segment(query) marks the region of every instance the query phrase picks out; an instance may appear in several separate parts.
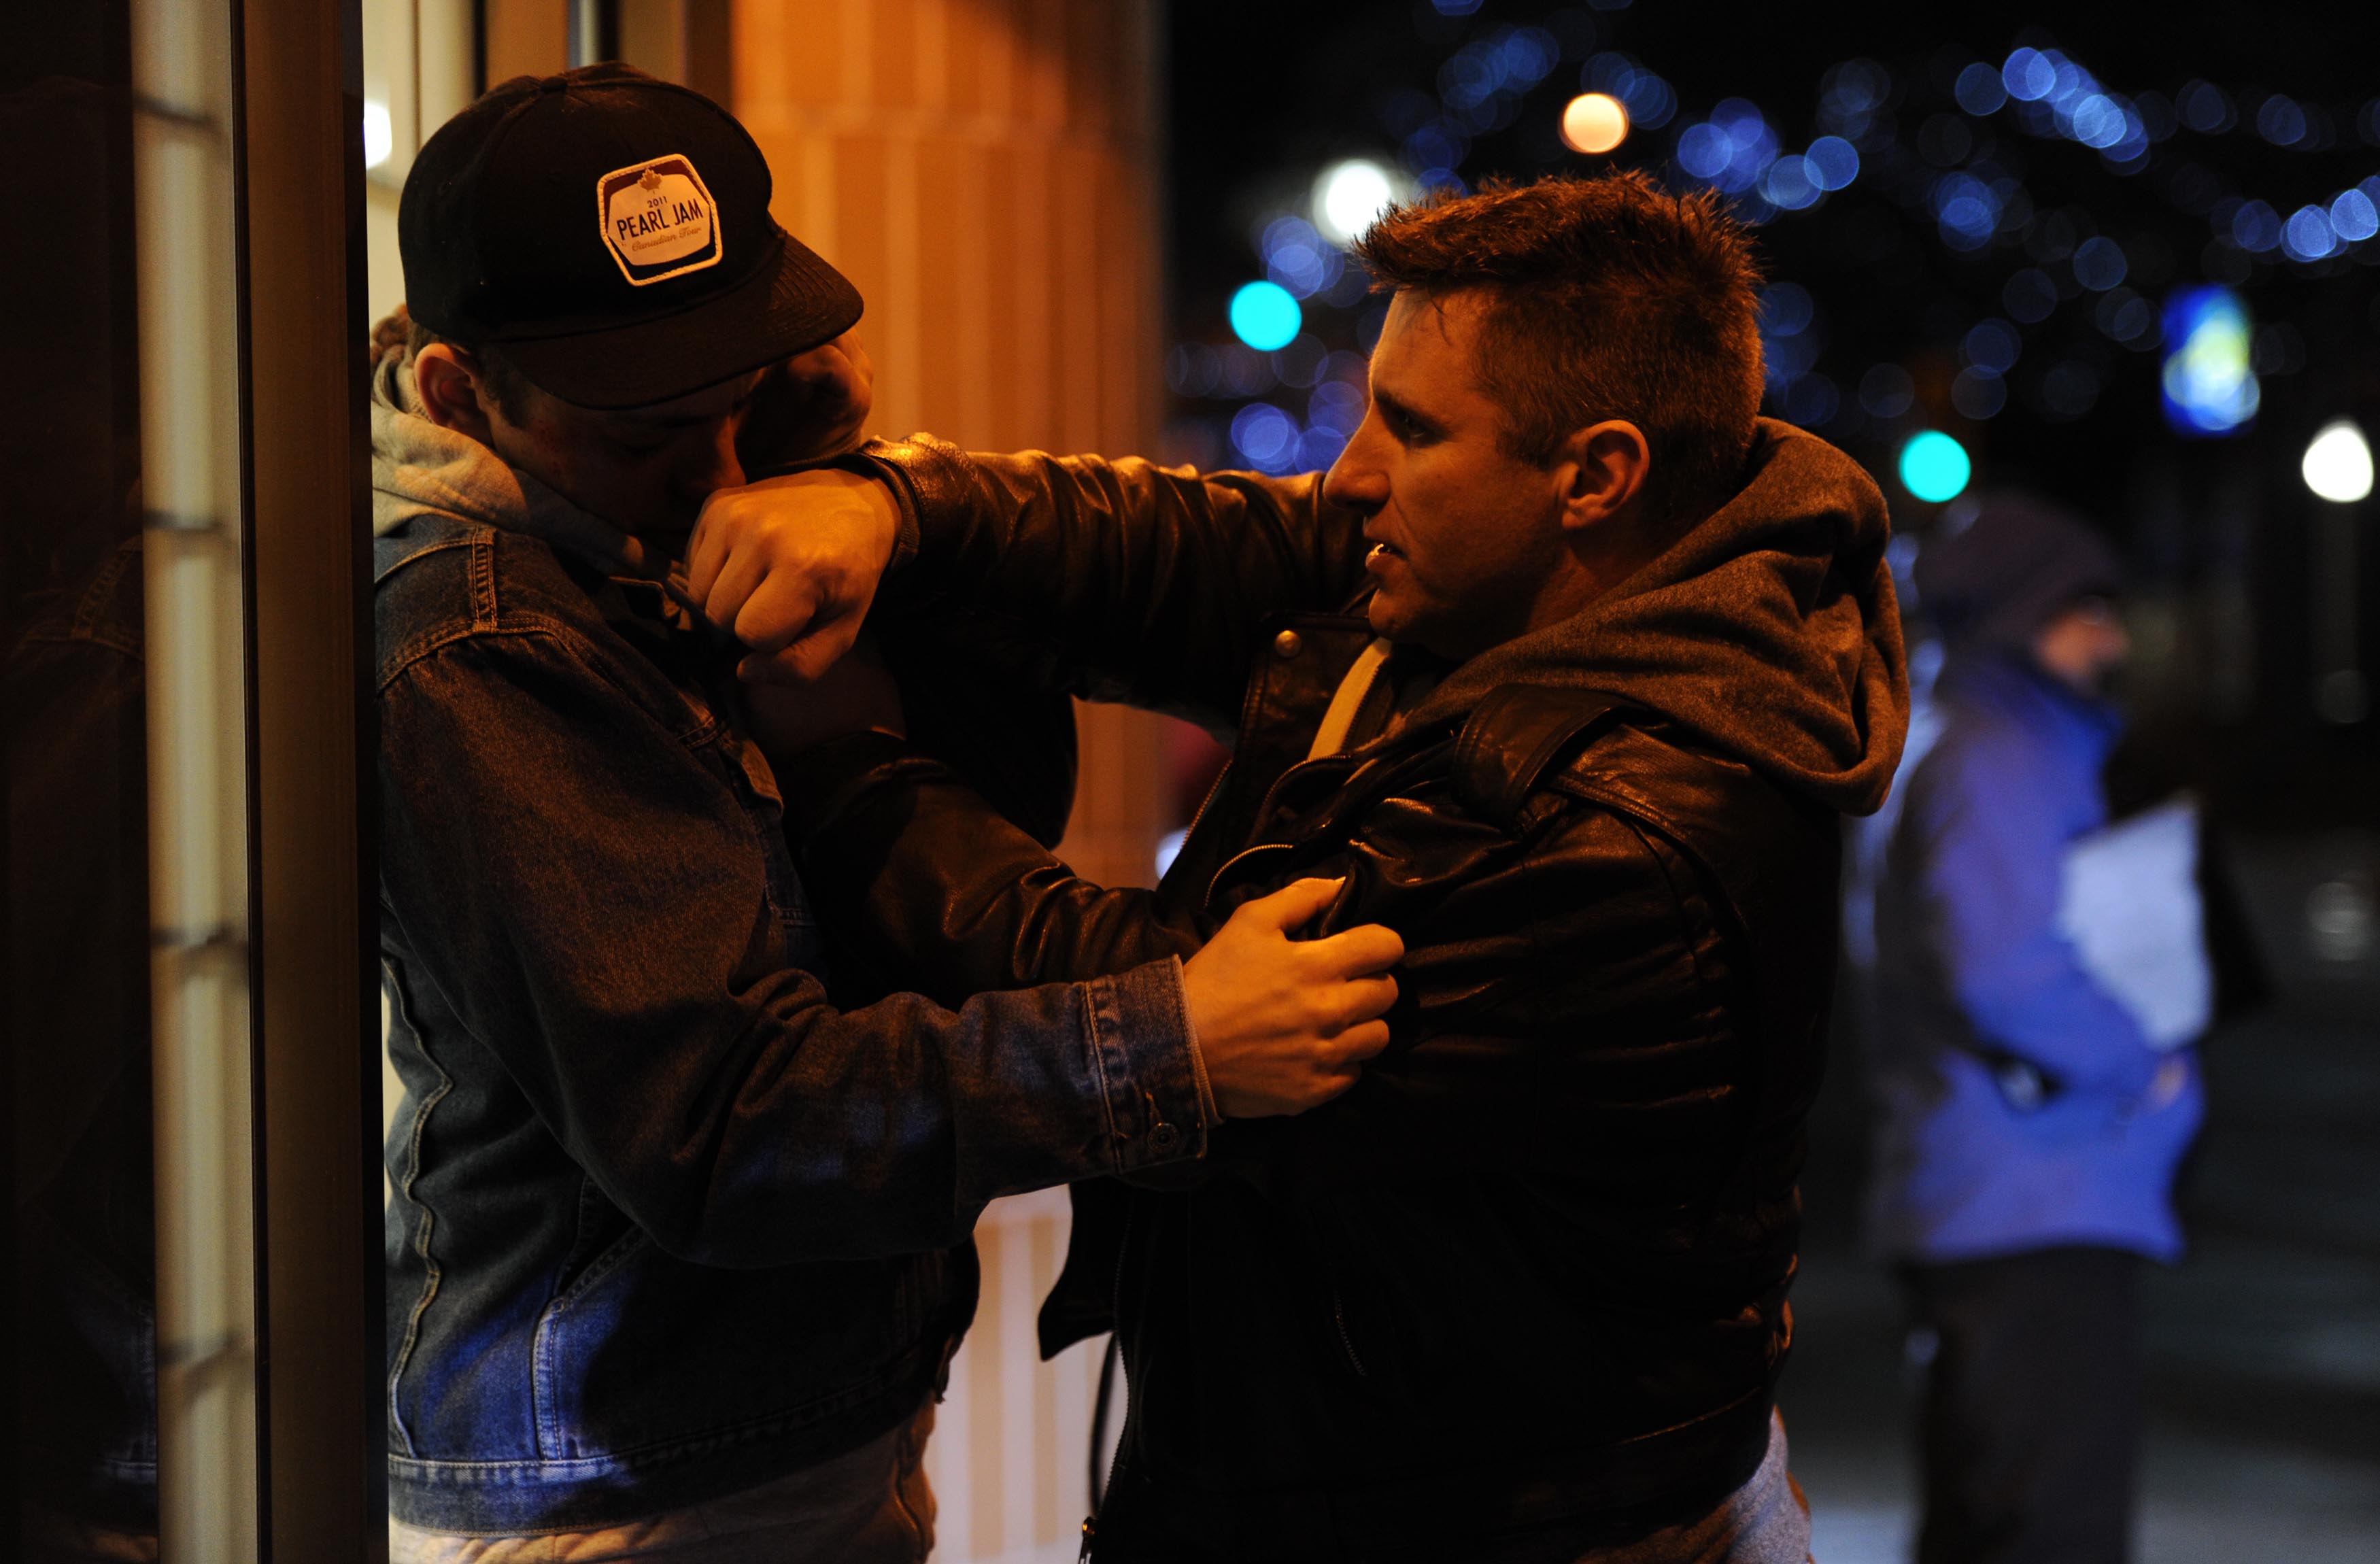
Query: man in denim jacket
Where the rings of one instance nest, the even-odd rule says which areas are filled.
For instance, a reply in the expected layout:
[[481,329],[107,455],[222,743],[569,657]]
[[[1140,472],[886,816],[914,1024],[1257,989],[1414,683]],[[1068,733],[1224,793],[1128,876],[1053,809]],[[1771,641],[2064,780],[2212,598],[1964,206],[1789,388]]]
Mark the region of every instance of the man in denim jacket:
[[768,219],[768,169],[742,127],[708,101],[620,66],[502,85],[436,135],[413,165],[399,219],[413,326],[380,360],[372,397],[382,944],[392,1058],[407,1091],[387,1146],[391,1551],[397,1559],[662,1556],[677,1560],[921,1558],[932,1517],[918,1465],[935,1386],[974,1304],[973,1219],[998,1194],[1197,1158],[1220,1117],[1298,1111],[1342,1090],[1384,1039],[1396,938],[1378,928],[1293,943],[1336,887],[1310,880],[1255,905],[1189,961],[1158,960],[1101,980],[978,997],[955,1012],[909,994],[844,1011],[832,1004],[769,764],[746,737],[732,638],[680,606],[668,563],[710,493],[744,481],[736,443],[764,370],[830,382],[860,300],[845,281]]

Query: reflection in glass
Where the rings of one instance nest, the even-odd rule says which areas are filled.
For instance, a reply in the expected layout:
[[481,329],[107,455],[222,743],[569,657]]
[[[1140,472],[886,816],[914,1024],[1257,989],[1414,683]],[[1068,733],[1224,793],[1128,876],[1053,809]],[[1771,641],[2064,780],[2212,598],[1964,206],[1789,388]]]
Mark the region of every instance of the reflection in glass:
[[11,326],[11,398],[0,426],[9,482],[0,506],[6,897],[5,1078],[11,1132],[6,1376],[20,1461],[9,1473],[17,1556],[34,1560],[242,1559],[255,1557],[253,1262],[247,988],[247,857],[237,371],[233,317],[231,29],[224,0],[122,0],[111,5],[12,7],[0,33],[0,116],[13,172],[36,193],[39,216],[0,261]]

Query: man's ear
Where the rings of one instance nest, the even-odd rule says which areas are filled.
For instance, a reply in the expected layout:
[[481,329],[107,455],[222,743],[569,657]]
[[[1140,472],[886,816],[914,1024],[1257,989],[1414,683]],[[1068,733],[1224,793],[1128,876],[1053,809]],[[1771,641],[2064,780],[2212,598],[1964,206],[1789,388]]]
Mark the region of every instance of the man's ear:
[[413,363],[416,389],[430,420],[441,427],[459,432],[492,448],[492,431],[481,399],[477,363],[466,353],[443,342],[426,345],[414,355]]
[[1649,443],[1636,424],[1621,420],[1608,420],[1574,430],[1564,442],[1556,462],[1561,480],[1561,525],[1566,532],[1577,534],[1633,507],[1642,493],[1650,470]]

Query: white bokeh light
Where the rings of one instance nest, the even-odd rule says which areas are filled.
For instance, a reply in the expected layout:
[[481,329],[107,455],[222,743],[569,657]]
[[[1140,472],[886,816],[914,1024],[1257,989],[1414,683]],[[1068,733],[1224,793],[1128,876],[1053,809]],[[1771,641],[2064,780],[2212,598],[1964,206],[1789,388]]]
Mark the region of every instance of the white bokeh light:
[[1312,207],[1314,225],[1331,242],[1344,248],[1369,227],[1386,206],[1409,195],[1406,184],[1383,164],[1368,159],[1351,159],[1330,166],[1316,180]]
[[2362,430],[2350,420],[2337,420],[2322,429],[2306,449],[2301,468],[2306,485],[2320,498],[2338,503],[2358,503],[2372,492],[2374,474],[2373,455]]
[[365,167],[377,168],[389,161],[394,152],[393,124],[389,109],[385,103],[367,99],[363,105],[363,143]]

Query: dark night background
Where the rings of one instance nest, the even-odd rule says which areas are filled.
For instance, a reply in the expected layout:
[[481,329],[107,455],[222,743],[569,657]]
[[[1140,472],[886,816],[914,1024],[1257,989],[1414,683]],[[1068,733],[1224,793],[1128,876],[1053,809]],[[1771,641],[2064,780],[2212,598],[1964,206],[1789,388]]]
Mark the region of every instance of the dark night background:
[[[2318,503],[2299,474],[2307,441],[2334,418],[2380,430],[2380,236],[2311,261],[2218,242],[2223,198],[2263,200],[2283,217],[2380,174],[2380,15],[2368,6],[1802,6],[1637,1],[1611,9],[1485,0],[1470,15],[1443,16],[1427,0],[1184,0],[1171,11],[1172,342],[1230,352],[1229,297],[1267,271],[1257,236],[1272,217],[1305,213],[1316,173],[1347,156],[1390,164],[1457,53],[1534,26],[1559,40],[1561,58],[1469,142],[1460,178],[1636,166],[1679,185],[1678,136],[1726,98],[1750,99],[1791,152],[1826,130],[1821,95],[1850,60],[1881,66],[1887,95],[1858,132],[1859,177],[1809,209],[1775,214],[1760,231],[1772,278],[1808,291],[1815,371],[1839,393],[1831,418],[1772,380],[1771,406],[1845,445],[1879,477],[1900,530],[1920,545],[1942,516],[1895,479],[1899,446],[1920,428],[1949,431],[1974,455],[1974,487],[2034,487],[2079,508],[2119,543],[2136,573],[2127,612],[2140,651],[2124,690],[2136,730],[2111,785],[2142,797],[2186,783],[2203,792],[2277,999],[2209,1040],[2210,1124],[2182,1189],[2193,1255],[2149,1285],[2150,1420],[2140,1556],[2156,1564],[2218,1558],[2321,1561],[2380,1558],[2380,946],[2372,914],[2380,837],[2380,720],[2326,721],[2314,699]],[[1783,1403],[1817,1522],[1817,1558],[1841,1564],[1900,1558],[1912,1498],[1901,1318],[1889,1281],[1859,1251],[1856,1217],[1865,1135],[1854,987],[1847,987],[1828,1095],[1814,1127],[1800,1338]],[[2095,234],[2123,248],[2129,289],[2155,307],[2177,286],[2234,284],[2252,315],[2262,405],[2252,425],[2230,438],[2183,438],[2160,410],[2157,342],[2116,340],[2102,291],[2078,286],[2063,250]],[[2194,79],[2221,87],[2240,122],[2214,134],[2179,126],[2120,173],[2088,146],[2022,129],[2013,111],[1962,113],[1952,86],[1970,65],[2000,66],[2018,46],[2061,50],[2111,93],[2170,103]],[[1632,134],[1609,160],[1564,150],[1554,128],[1596,56],[1621,50],[1674,91],[1674,118]],[[1966,333],[2010,311],[2003,290],[2025,268],[2041,268],[2065,296],[2022,335],[1991,417],[1962,415],[1950,394]],[[1261,399],[1305,418],[1299,384],[1188,385],[1176,353],[1172,455],[1241,466],[1228,432],[1234,411]],[[2012,178],[2032,209],[1973,249],[1953,249],[1925,201],[1938,179],[1976,167]],[[2361,669],[2373,672],[2380,564],[2370,500],[2356,516]],[[1322,348],[1360,349],[1365,302],[1306,303],[1305,326]],[[1862,380],[1880,364],[1907,372],[1915,402],[1891,418],[1862,410]],[[2258,132],[2258,107],[2276,93],[2305,112],[2306,135],[2287,147]],[[2095,395],[2058,397],[2047,381],[2067,365]]]

